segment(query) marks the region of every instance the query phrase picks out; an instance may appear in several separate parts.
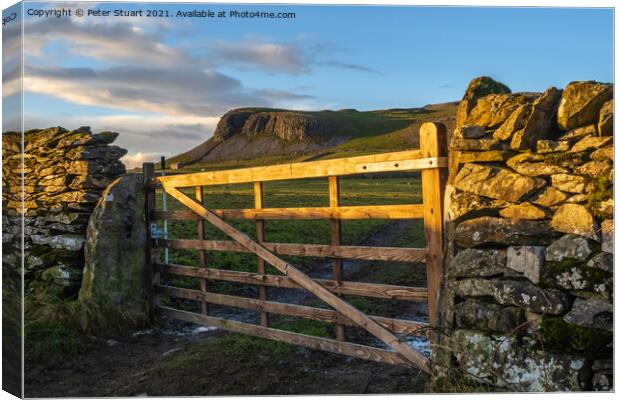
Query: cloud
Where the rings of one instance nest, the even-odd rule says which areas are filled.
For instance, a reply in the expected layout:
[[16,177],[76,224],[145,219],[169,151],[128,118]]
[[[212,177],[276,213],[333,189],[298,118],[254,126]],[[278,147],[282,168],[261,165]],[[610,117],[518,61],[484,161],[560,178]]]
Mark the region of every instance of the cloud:
[[29,55],[45,56],[45,48],[52,42],[56,41],[65,43],[64,49],[67,54],[91,58],[106,63],[119,63],[134,65],[141,65],[148,64],[163,67],[174,67],[195,61],[186,51],[164,44],[160,30],[147,30],[136,25],[134,21],[115,19],[116,23],[78,23],[71,19],[65,19],[61,25],[54,17],[41,20],[31,21],[25,24],[24,31],[26,50]]
[[141,167],[144,162],[152,162],[159,161],[160,157],[159,153],[146,153],[139,151],[133,154],[127,154],[121,158],[121,162],[125,165],[127,169],[132,169],[137,167]]
[[209,51],[206,57],[211,65],[217,66],[226,65],[231,65],[246,69],[259,69],[274,73],[283,73],[297,75],[311,73],[312,67],[323,66],[346,69],[360,72],[381,74],[376,70],[362,65],[334,60],[322,61],[323,57],[341,51],[338,47],[331,43],[308,43],[303,39],[289,43],[278,43],[270,42],[265,39],[250,38],[239,42],[224,42],[220,41],[209,45]]
[[[207,62],[205,56],[193,55],[181,48],[173,48],[163,43],[162,30],[145,30],[123,20],[114,24],[81,24],[68,19],[66,24],[58,24],[53,18],[27,23],[26,34],[34,52],[36,60],[26,67],[24,85],[26,91],[54,96],[67,101],[83,105],[100,106],[135,112],[156,112],[168,115],[178,115],[211,116],[220,115],[232,108],[244,106],[283,106],[299,104],[300,100],[307,100],[313,96],[289,92],[283,89],[256,89],[244,86],[240,80],[218,71],[214,68],[229,57],[238,58],[240,64],[260,63],[265,69],[295,71],[302,67],[301,56],[292,46],[262,43],[254,46],[249,43],[227,45],[220,41],[219,56],[213,56],[213,61]],[[80,56],[101,61],[101,65],[76,68],[54,66],[54,62],[78,52]],[[18,80],[4,79],[7,84],[13,83],[13,90],[8,85],[6,95],[19,89]],[[248,45],[252,50],[246,54],[243,49]],[[54,43],[53,51],[49,50]]]
[[13,65],[17,62],[21,62],[22,47],[21,24],[14,22],[2,27],[2,54],[3,70],[7,64]]
[[[209,41],[203,49],[168,43],[181,31],[167,22],[145,22],[141,19],[121,18],[103,18],[93,23],[94,19],[64,19],[61,25],[55,18],[28,20],[25,27],[27,60],[23,82],[26,93],[49,95],[72,103],[118,110],[118,116],[31,115],[38,110],[26,110],[27,129],[61,125],[69,130],[89,124],[95,132],[109,129],[120,133],[117,144],[128,149],[128,162],[137,163],[150,157],[171,156],[190,149],[211,136],[220,115],[232,108],[255,106],[302,109],[317,108],[317,99],[300,89],[290,90],[285,87],[260,88],[250,87],[237,78],[218,69],[231,66],[241,69],[253,69],[272,74],[310,74],[313,68],[327,66],[365,72],[377,72],[365,66],[333,60],[325,61],[325,57],[338,51],[332,44],[312,42],[312,38],[297,38],[289,42],[277,42],[264,37],[251,36],[239,41]],[[3,75],[3,96],[16,95],[21,89],[19,65],[12,65]],[[19,49],[17,32],[5,32],[6,49]],[[74,67],[68,66],[75,57],[81,61]]]
[[126,115],[98,116],[47,117],[39,115],[26,115],[25,120],[26,124],[25,129],[59,126],[72,130],[82,126],[90,126],[93,132],[110,131],[119,132],[119,136],[115,142],[115,144],[127,149],[129,157],[142,151],[145,161],[157,160],[162,156],[169,157],[181,153],[210,138],[220,117],[197,117],[187,116],[181,117],[145,114],[124,114]]
[[213,70],[203,70],[192,68],[180,68],[172,69],[147,67],[122,66],[103,69],[83,68],[40,67],[28,66],[25,71],[24,84],[25,90],[54,96],[78,104],[110,107],[124,110],[157,112],[162,114],[181,116],[185,115],[206,116],[220,115],[231,108],[250,105],[255,106],[269,106],[276,102],[291,100],[308,99],[310,96],[288,92],[284,90],[269,90],[245,88],[239,80]]
[[309,61],[304,51],[300,46],[289,43],[276,43],[260,42],[253,40],[246,40],[241,42],[218,42],[214,43],[209,46],[210,50],[208,55],[209,61],[215,65],[232,65],[244,68],[256,68],[271,72],[278,72],[292,74],[301,74],[309,72]]
[[325,65],[332,67],[347,69],[348,69],[356,71],[364,72],[376,74],[382,74],[379,71],[365,66],[356,64],[339,62],[339,61],[330,60],[325,63]]

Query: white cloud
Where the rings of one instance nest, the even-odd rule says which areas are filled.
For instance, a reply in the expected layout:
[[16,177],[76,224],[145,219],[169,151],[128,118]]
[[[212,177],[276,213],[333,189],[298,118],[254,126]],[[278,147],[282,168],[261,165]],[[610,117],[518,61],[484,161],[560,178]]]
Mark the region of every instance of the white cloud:
[[127,154],[121,158],[121,160],[127,169],[132,169],[137,167],[141,167],[144,162],[156,162],[160,160],[160,154],[156,153],[146,153],[139,151],[133,154]]
[[51,68],[29,67],[25,70],[24,87],[26,91],[49,95],[82,105],[101,106],[137,112],[151,111],[171,116],[207,116],[220,115],[232,108],[252,106],[271,106],[288,101],[310,100],[312,96],[292,93],[284,90],[262,90],[245,88],[240,81],[216,71],[187,68],[166,69],[160,68],[123,66],[97,70],[90,68]]
[[[263,37],[247,36],[244,40],[230,42],[209,40],[203,49],[205,53],[199,55],[180,45],[173,46],[167,43],[173,32],[185,35],[184,28],[173,27],[167,22],[149,22],[129,17],[123,18],[81,19],[77,18],[65,19],[61,25],[55,18],[28,20],[25,29],[28,56],[25,69],[24,88],[27,92],[48,95],[76,104],[117,109],[119,116],[48,116],[32,115],[38,110],[26,109],[26,129],[59,126],[72,129],[89,124],[95,132],[109,129],[120,133],[117,144],[129,150],[126,162],[137,163],[142,159],[163,155],[168,157],[190,149],[211,136],[220,115],[232,108],[253,106],[310,109],[317,107],[316,97],[283,88],[254,88],[246,86],[240,80],[216,70],[222,66],[235,66],[241,68],[254,68],[264,72],[294,74],[309,73],[312,66],[327,65],[319,58],[333,50],[327,45],[313,45],[307,40],[298,38],[288,43],[279,43]],[[5,71],[3,78],[3,96],[20,92],[19,74]],[[91,60],[90,66],[72,68],[59,65],[74,56]],[[8,32],[8,48],[16,48],[15,36]],[[352,64],[337,65],[334,61],[332,66],[363,70]]]
[[[45,57],[43,50],[50,42],[60,42],[65,43],[64,50],[67,54],[89,57],[104,63],[119,63],[135,65],[156,65],[160,67],[176,67],[180,65],[186,65],[195,61],[189,54],[184,51],[165,44],[160,30],[146,30],[142,27],[136,26],[134,21],[110,18],[115,23],[103,23],[99,21],[93,24],[91,18],[89,24],[77,22],[73,19],[65,19],[61,25],[54,17],[41,20],[35,20],[24,25],[24,41],[27,46],[27,54]],[[103,17],[101,21],[107,20]]]
[[255,68],[265,70],[271,72],[277,72],[293,74],[300,74],[309,72],[309,68],[311,63],[307,58],[303,48],[297,45],[289,43],[276,43],[264,42],[253,40],[247,40],[240,42],[225,42],[221,41],[210,44],[209,62],[215,65],[233,65],[245,68]]
[[181,153],[210,138],[219,120],[219,116],[197,117],[188,116],[180,117],[145,114],[125,114],[127,115],[97,116],[46,117],[34,115],[25,115],[26,130],[45,127],[60,126],[71,130],[83,126],[90,126],[93,132],[110,131],[120,132],[115,144],[127,149],[130,156],[134,155],[140,152],[147,158],[154,154],[157,160],[161,155],[168,157]]

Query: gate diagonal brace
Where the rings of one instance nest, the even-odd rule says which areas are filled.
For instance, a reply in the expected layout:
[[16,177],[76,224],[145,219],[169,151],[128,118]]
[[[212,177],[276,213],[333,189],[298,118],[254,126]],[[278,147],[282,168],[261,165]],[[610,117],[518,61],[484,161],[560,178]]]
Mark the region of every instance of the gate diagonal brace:
[[173,186],[162,182],[163,189],[170,195],[223,232],[287,276],[299,285],[322,300],[344,316],[382,341],[403,357],[425,372],[431,374],[428,359],[407,344],[402,342],[392,333],[361,311],[332,293],[295,267],[277,256],[242,232],[229,224],[206,208],[189,197]]

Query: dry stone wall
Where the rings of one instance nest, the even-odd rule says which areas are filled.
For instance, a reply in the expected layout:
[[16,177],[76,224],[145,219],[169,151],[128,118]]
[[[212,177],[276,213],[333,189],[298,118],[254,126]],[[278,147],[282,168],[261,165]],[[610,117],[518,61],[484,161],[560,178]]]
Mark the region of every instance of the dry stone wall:
[[111,144],[119,135],[113,132],[92,133],[88,126],[72,131],[57,127],[25,131],[23,146],[23,200],[21,190],[21,145],[21,133],[3,133],[3,251],[5,255],[3,262],[11,265],[19,263],[21,222],[22,216],[24,221],[25,287],[27,296],[73,298],[77,296],[82,280],[87,225],[91,214],[104,189],[116,178],[125,173],[125,167],[119,160],[127,151]]
[[434,352],[435,364],[440,377],[459,371],[469,378],[514,391],[578,390],[612,390],[613,275],[613,85],[595,82],[572,82],[563,90],[552,87],[539,94],[511,93],[508,87],[483,76],[472,81],[458,109],[457,124],[450,143],[450,176],[446,194],[447,234],[448,252],[440,304],[440,347]]

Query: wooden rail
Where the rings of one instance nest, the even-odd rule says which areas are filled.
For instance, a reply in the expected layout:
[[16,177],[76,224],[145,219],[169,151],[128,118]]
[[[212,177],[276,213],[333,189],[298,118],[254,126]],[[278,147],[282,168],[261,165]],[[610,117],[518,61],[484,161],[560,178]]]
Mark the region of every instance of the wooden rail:
[[[157,266],[168,274],[181,276],[196,277],[256,285],[298,289],[304,288],[286,276],[244,272],[210,268],[200,269],[188,266],[169,264],[158,264]],[[361,282],[345,281],[340,282],[324,279],[315,279],[315,281],[330,291],[337,294],[377,298],[384,299],[423,302],[427,301],[428,297],[427,289],[404,286]]]
[[417,366],[395,352],[348,342],[344,342],[297,333],[290,332],[241,322],[202,315],[166,307],[159,307],[163,315],[168,317],[195,323],[217,327],[226,330],[278,341],[340,354],[363,359],[397,365],[403,365],[412,367]]
[[[158,287],[159,292],[174,297],[245,309],[257,311],[299,317],[319,321],[339,324],[349,326],[356,326],[356,325],[335,311],[327,309],[254,299],[214,293],[205,293],[200,291],[162,285]],[[369,316],[374,320],[383,326],[395,333],[399,333],[409,335],[425,335],[425,330],[429,324],[414,321],[376,316]]]
[[[425,249],[417,248],[404,248],[369,246],[355,246],[331,245],[276,243],[262,242],[265,247],[276,254],[294,256],[305,256],[338,258],[381,261],[408,262],[424,262],[426,257]],[[251,252],[235,241],[180,239],[157,239],[152,242],[153,247],[165,247],[173,249],[192,249],[216,251],[243,252]]]
[[342,176],[369,173],[374,173],[412,171],[418,171],[436,168],[447,167],[447,158],[443,156],[423,157],[421,151],[415,150],[338,159],[299,163],[285,164],[262,167],[245,168],[222,171],[214,171],[158,177],[157,180],[163,185],[176,188],[215,185],[260,182],[315,178],[334,176]]
[[[420,149],[341,159],[166,176],[155,178],[152,165],[145,165],[146,215],[147,227],[153,220],[197,221],[197,239],[165,239],[148,237],[147,262],[152,273],[148,280],[153,283],[151,310],[174,318],[215,326],[224,329],[378,361],[413,366],[430,373],[429,361],[394,334],[433,336],[432,330],[436,322],[438,292],[443,266],[443,216],[442,202],[447,159],[445,126],[426,122],[420,129]],[[399,171],[421,171],[423,204],[355,206],[343,206],[340,201],[340,176]],[[342,221],[362,219],[423,219],[426,248],[407,248],[343,245],[341,235]],[[427,288],[350,281],[344,280],[343,259],[402,262],[426,262]],[[329,207],[264,208],[263,200],[263,182],[327,177]],[[265,222],[271,220],[306,220],[329,219],[331,228],[330,244],[269,243],[265,237]],[[351,305],[344,296],[360,296],[370,298],[428,303],[430,324],[381,316],[367,315]],[[205,190],[211,185],[254,183],[254,209],[210,209],[205,206]],[[336,324],[336,340],[316,337],[275,329],[270,326],[270,314],[291,316]],[[257,256],[257,273],[227,270],[208,267],[207,253],[211,251],[223,251],[252,253]],[[332,259],[332,279],[313,279],[278,255],[322,257]],[[322,300],[330,309],[277,302],[268,300],[268,287],[306,290]],[[260,325],[227,320],[210,316],[208,304],[252,310],[260,314]],[[199,267],[162,263],[157,259],[158,248],[197,250],[199,255]],[[258,299],[221,294],[208,291],[210,280],[219,280],[257,286]],[[347,342],[345,327],[360,327],[382,341],[394,351]],[[159,186],[189,210],[159,211],[154,208],[154,189]],[[201,305],[201,314],[162,307],[159,303],[159,295],[185,299]],[[200,290],[191,290],[160,284],[161,274],[200,279]],[[227,223],[224,219],[255,220],[256,240]],[[205,237],[205,226],[207,222],[228,235],[233,240],[210,240]],[[267,274],[267,265],[272,266],[283,275]],[[181,189],[194,187],[193,198]]]
[[[417,204],[409,205],[352,206],[315,207],[293,208],[272,208],[238,209],[222,209],[210,210],[219,217],[226,219],[255,220],[304,220],[327,219],[349,220],[370,219],[418,219],[423,217],[424,209],[423,205]],[[152,214],[153,219],[184,220],[197,221],[202,219],[191,211],[157,211]]]

